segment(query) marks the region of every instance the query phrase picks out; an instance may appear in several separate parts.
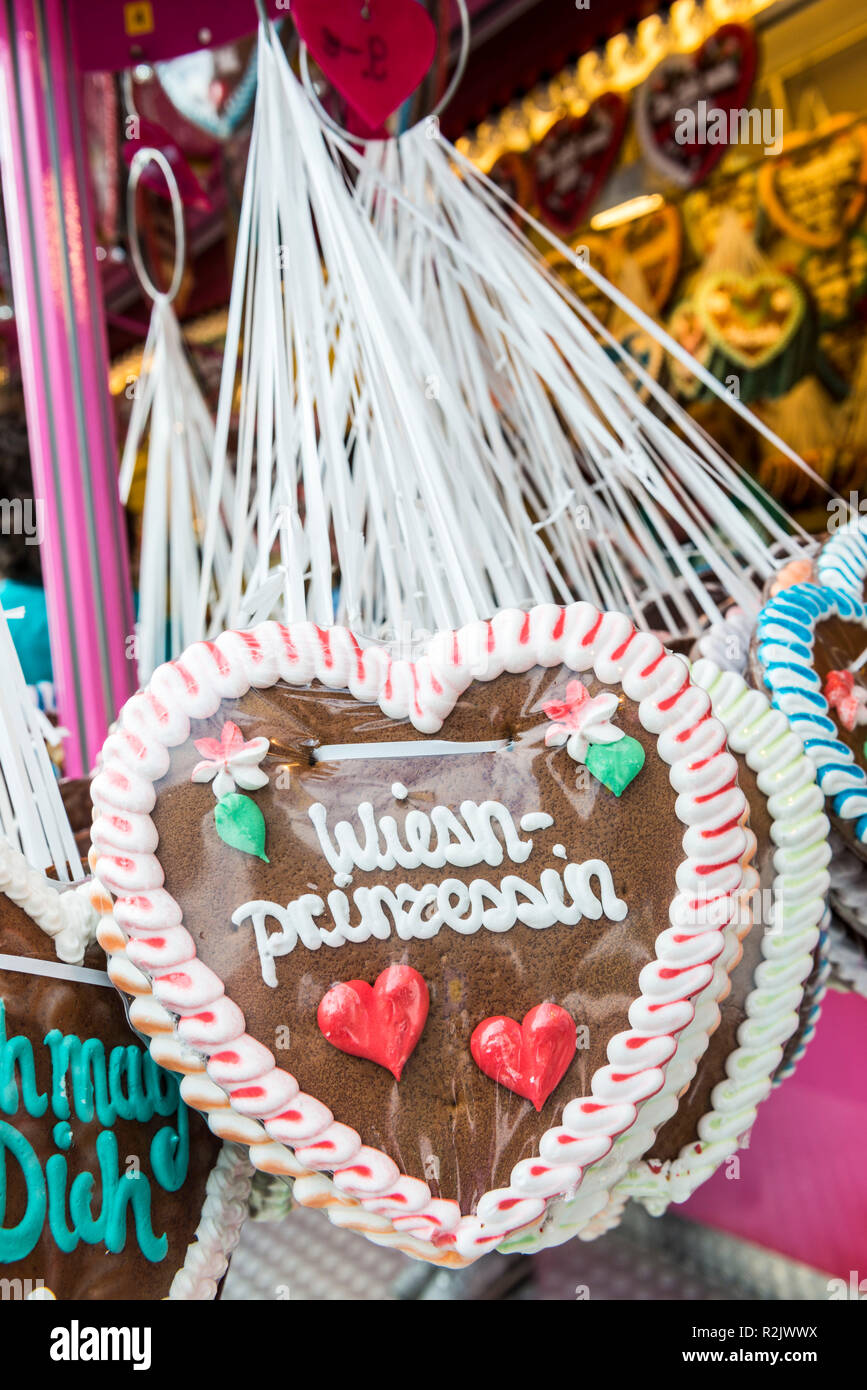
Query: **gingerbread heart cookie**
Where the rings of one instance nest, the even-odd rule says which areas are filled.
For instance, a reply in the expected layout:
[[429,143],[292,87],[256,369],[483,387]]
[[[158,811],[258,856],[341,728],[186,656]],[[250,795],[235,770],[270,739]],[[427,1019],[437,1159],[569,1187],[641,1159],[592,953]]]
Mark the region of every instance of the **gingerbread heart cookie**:
[[182,1093],[228,1136],[248,1142],[255,1165],[294,1176],[297,1201],[324,1207],[333,1219],[425,1259],[457,1265],[543,1224],[551,1201],[578,1193],[589,1171],[599,1200],[622,1170],[621,1153],[647,1102],[666,1086],[666,1070],[702,999],[709,1018],[727,976],[716,967],[735,937],[747,839],[735,764],[706,694],[691,684],[685,664],[624,617],[581,604],[510,612],[434,638],[415,662],[403,661],[341,629],[271,623],[191,648],[126,705],[95,781],[97,876],[116,896],[113,924],[100,937],[139,996],[131,1014],[162,1058],[188,1070]]
[[829,828],[814,768],[782,712],[774,709],[765,693],[749,688],[742,676],[702,658],[691,667],[692,678],[711,696],[714,713],[725,726],[749,808],[753,855],[745,881],[743,929],[735,963],[730,968],[730,988],[720,1004],[720,1025],[713,1031],[700,1067],[642,1162],[635,1165],[618,1190],[643,1199],[656,1213],[671,1201],[682,1202],[747,1140],[759,1106],[781,1074],[787,1073],[808,1029],[814,1026],[824,978],[820,937],[829,882]]
[[815,132],[794,132],[786,139],[781,157],[764,162],[758,173],[758,192],[763,207],[779,230],[796,240],[813,248],[827,250],[841,242],[860,218],[867,203],[867,127],[848,114],[837,114]]
[[565,116],[554,124],[534,150],[532,160],[536,202],[543,218],[560,236],[569,237],[583,224],[616,161],[625,133],[628,110],[625,100],[615,92],[606,92],[596,99],[581,116]]
[[862,860],[867,859],[867,692],[864,671],[867,642],[867,607],[843,589],[836,590],[807,582],[784,589],[761,610],[751,654],[751,671],[756,684],[769,688],[773,704],[786,714],[815,766],[818,783],[824,795],[829,817],[845,846]]
[[[130,1031],[121,998],[105,971],[105,956],[95,944],[75,950],[76,934],[68,925],[52,938],[34,922],[51,913],[55,888],[19,861],[8,876],[9,856],[4,850],[0,879],[8,893],[0,893],[0,1273],[10,1297],[98,1300],[213,1299],[245,1216],[252,1169],[244,1151],[221,1145],[180,1098],[178,1077],[159,1068]],[[111,905],[94,889],[94,902],[105,912]]]
[[746,276],[733,271],[724,271],[703,277],[694,295],[694,304],[710,342],[721,350],[735,363],[746,368],[757,369],[764,366],[785,350],[799,329],[806,311],[806,303],[800,287],[791,278],[767,269],[755,275]]

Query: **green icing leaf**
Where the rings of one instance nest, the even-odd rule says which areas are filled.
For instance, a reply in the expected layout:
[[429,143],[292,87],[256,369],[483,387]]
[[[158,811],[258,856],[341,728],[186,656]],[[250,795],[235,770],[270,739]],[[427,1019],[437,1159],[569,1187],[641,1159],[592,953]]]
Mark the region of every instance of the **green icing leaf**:
[[214,813],[217,832],[221,839],[230,846],[257,857],[266,863],[271,863],[264,851],[266,829],[264,817],[258,805],[249,797],[238,793],[230,793],[218,800]]
[[587,767],[594,776],[619,797],[639,773],[645,762],[645,753],[641,743],[625,734],[624,737],[611,744],[590,744],[585,761]]

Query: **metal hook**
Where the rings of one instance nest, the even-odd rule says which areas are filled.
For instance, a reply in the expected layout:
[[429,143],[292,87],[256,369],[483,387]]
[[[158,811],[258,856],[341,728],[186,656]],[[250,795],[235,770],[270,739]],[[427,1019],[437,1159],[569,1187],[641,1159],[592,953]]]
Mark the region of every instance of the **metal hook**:
[[[158,148],[144,147],[136,151],[131,163],[127,191],[127,218],[130,255],[145,293],[155,302],[170,304],[176,297],[182,281],[185,259],[185,235],[183,206],[174,172],[164,154]],[[173,212],[175,243],[175,262],[169,289],[163,292],[155,285],[144,262],[136,219],[135,198],[142,171],[151,161],[159,167],[166,181]]]

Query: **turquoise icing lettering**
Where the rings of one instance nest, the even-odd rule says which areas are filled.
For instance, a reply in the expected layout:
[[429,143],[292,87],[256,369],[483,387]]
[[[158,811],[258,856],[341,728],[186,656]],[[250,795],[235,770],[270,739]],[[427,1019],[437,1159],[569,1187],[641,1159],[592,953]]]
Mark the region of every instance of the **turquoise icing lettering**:
[[167,1253],[168,1241],[165,1233],[158,1237],[153,1232],[151,1222],[151,1194],[149,1181],[138,1170],[133,1174],[120,1176],[116,1136],[108,1130],[98,1136],[97,1147],[102,1168],[103,1152],[110,1163],[110,1184],[105,1183],[106,1168],[103,1166],[103,1202],[108,1214],[105,1230],[105,1244],[112,1253],[120,1253],[125,1246],[127,1230],[127,1209],[132,1208],[136,1237],[142,1253],[152,1264],[161,1261]]
[[[21,1260],[27,1256],[38,1242],[46,1212],[46,1184],[37,1155],[25,1137],[5,1121],[0,1121],[0,1264]],[[27,1204],[24,1215],[16,1226],[9,1228],[5,1227],[7,1180],[6,1173],[7,1153],[19,1166],[26,1184]]]
[[[5,1003],[0,998],[0,1110],[7,1115],[16,1114],[21,1100],[27,1113],[37,1118],[44,1114],[48,1103],[47,1095],[39,1091],[36,1082],[34,1053],[30,1040],[22,1036],[17,1036],[7,1039],[6,1030]],[[16,1064],[18,1069],[18,1082],[15,1075]]]
[[[58,1119],[67,1120],[73,1111],[77,1118],[89,1123],[93,1121],[95,1115],[103,1126],[112,1127],[117,1116],[108,1094],[107,1071],[104,1045],[100,1039],[90,1038],[83,1042],[75,1034],[64,1035],[54,1028],[45,1036],[44,1043],[50,1049],[52,1069],[51,1102],[53,1111]],[[71,1086],[72,1109],[68,1093]]]
[[177,1133],[169,1126],[165,1126],[155,1135],[150,1148],[150,1162],[155,1179],[164,1190],[172,1192],[179,1190],[187,1177],[189,1154],[189,1127],[187,1107],[180,1101],[177,1113]]

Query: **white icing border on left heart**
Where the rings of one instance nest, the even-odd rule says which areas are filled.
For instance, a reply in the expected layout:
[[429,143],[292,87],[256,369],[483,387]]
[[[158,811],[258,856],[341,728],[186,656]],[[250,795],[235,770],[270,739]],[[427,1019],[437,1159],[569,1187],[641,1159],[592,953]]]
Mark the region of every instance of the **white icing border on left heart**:
[[[297,1176],[296,1196],[328,1205],[331,1218],[359,1226],[374,1239],[394,1234],[410,1253],[452,1264],[476,1258],[544,1215],[550,1201],[575,1192],[587,1167],[598,1162],[637,1118],[639,1105],[662,1088],[677,1036],[695,1017],[691,999],[710,985],[727,926],[736,915],[747,842],[741,823],[746,805],[722,726],[711,714],[709,697],[690,682],[686,664],[620,614],[602,614],[589,603],[542,605],[526,613],[508,609],[491,620],[435,636],[418,662],[393,661],[382,647],[363,647],[348,629],[266,623],[247,633],[223,633],[215,643],[200,643],[155,672],[147,690],[130,699],[103,750],[103,763],[92,789],[98,816],[92,828],[98,878],[117,898],[113,920],[128,941],[126,948],[111,930],[100,936],[107,949],[121,953],[116,978],[133,993],[154,994],[149,1023],[155,1060],[193,1072],[184,1099],[208,1111],[215,1131],[251,1143],[253,1163]],[[656,940],[656,960],[640,972],[638,997],[629,1009],[630,1029],[608,1042],[609,1063],[592,1077],[591,1094],[565,1104],[562,1125],[542,1136],[539,1157],[515,1165],[509,1187],[484,1194],[474,1215],[461,1217],[456,1202],[433,1199],[427,1184],[402,1174],[388,1156],[367,1146],[314,1098],[300,1095],[297,1083],[245,1029],[243,1014],[225,995],[223,983],[196,957],[194,943],[181,925],[181,908],[165,890],[152,819],[156,782],[169,770],[169,750],[190,738],[190,720],[212,717],[222,701],[278,683],[342,688],[426,733],[436,733],[470,682],[528,670],[536,665],[594,672],[604,684],[619,684],[638,705],[642,726],[654,734],[678,796],[676,814],[687,829],[669,926]],[[440,1246],[418,1238],[424,1222],[438,1230]],[[315,1151],[324,1141],[332,1146],[328,1163]],[[273,1150],[296,1148],[288,1164]],[[332,1179],[310,1175],[310,1170],[331,1170]],[[283,1116],[290,1103],[301,1122]],[[158,950],[147,944],[153,934],[162,940]],[[649,1064],[635,1065],[637,1047]],[[210,1056],[204,1081],[201,1056]]]

